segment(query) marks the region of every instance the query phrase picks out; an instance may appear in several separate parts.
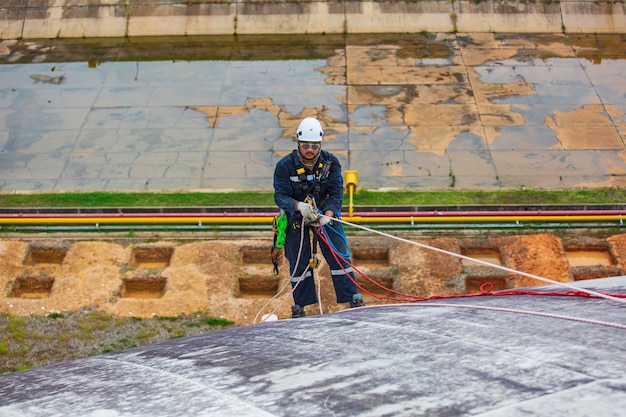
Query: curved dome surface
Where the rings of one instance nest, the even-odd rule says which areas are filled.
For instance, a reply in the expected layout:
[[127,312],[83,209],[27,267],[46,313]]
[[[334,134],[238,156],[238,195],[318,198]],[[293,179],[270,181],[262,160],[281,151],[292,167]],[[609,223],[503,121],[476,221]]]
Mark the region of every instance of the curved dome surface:
[[[571,296],[506,295],[448,299],[418,303],[359,308],[331,314],[240,327],[0,376],[0,416],[216,416],[507,416],[620,416],[626,408],[626,304],[609,300]],[[626,277],[614,277],[573,283],[596,292],[626,294]],[[538,291],[562,291],[554,285],[534,288]]]

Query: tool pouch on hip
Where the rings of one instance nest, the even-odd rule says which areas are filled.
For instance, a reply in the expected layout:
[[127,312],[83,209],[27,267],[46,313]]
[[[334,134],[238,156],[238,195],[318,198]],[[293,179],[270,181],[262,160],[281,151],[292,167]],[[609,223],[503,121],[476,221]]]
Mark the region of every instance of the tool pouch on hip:
[[274,268],[273,271],[275,275],[279,275],[278,263],[283,253],[283,248],[285,241],[286,236],[287,220],[287,214],[281,209],[280,213],[273,218],[273,225],[272,229],[274,234],[273,243],[271,250],[271,257]]

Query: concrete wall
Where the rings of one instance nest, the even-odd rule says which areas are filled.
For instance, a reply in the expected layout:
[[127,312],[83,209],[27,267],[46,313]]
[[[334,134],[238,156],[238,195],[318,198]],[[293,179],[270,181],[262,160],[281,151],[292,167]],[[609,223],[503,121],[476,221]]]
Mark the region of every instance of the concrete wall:
[[496,0],[409,0],[371,1],[329,0],[313,1],[301,0],[269,1],[256,0],[3,0],[0,6],[0,38],[5,39],[182,35],[253,34],[322,33],[370,33],[441,32],[553,33],[557,32],[578,33],[626,33],[625,5],[624,0],[612,1],[594,0],[526,1]]

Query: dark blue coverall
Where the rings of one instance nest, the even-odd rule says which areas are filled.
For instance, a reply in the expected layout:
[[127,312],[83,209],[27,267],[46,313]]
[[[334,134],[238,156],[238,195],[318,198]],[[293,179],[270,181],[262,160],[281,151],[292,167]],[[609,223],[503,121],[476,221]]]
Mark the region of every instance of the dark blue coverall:
[[[331,209],[336,217],[340,217],[343,198],[343,181],[341,167],[337,158],[329,152],[321,150],[313,172],[306,170],[306,177],[297,174],[297,170],[305,167],[299,162],[298,151],[294,150],[291,154],[285,156],[276,164],[273,181],[275,203],[287,214],[288,219],[284,249],[285,257],[289,260],[292,283],[294,304],[303,307],[318,302],[313,272],[311,268],[303,275],[308,266],[312,251],[309,233],[312,226],[304,226],[300,212],[295,209],[297,202],[304,201],[308,194],[314,196],[317,207],[322,213]],[[330,268],[337,304],[350,302],[357,289],[353,281],[354,277],[348,258],[337,256],[339,263],[328,246],[319,239],[319,247]],[[341,224],[335,221],[324,226],[327,238],[332,242],[337,252],[341,254],[349,254],[349,250]],[[324,169],[319,169],[320,162],[324,165]],[[303,239],[301,226],[305,227]]]

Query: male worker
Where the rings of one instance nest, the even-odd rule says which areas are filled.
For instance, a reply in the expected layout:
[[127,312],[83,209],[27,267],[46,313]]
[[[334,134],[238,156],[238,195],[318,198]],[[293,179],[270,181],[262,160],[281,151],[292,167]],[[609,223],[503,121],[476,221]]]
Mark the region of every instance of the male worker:
[[[294,303],[292,310],[292,318],[305,317],[304,307],[318,302],[312,267],[309,263],[315,250],[315,245],[319,243],[321,251],[330,268],[337,303],[350,303],[350,307],[364,306],[362,294],[358,294],[350,261],[349,248],[341,223],[330,219],[340,217],[343,198],[343,182],[341,166],[337,158],[330,153],[321,149],[324,133],[320,123],[316,118],[308,117],[301,121],[296,133],[298,148],[277,162],[274,174],[274,198],[277,205],[286,213],[288,217],[284,248],[286,257],[289,261]],[[321,239],[315,237],[312,227],[316,227],[318,232],[323,233],[331,241],[332,249]]]

